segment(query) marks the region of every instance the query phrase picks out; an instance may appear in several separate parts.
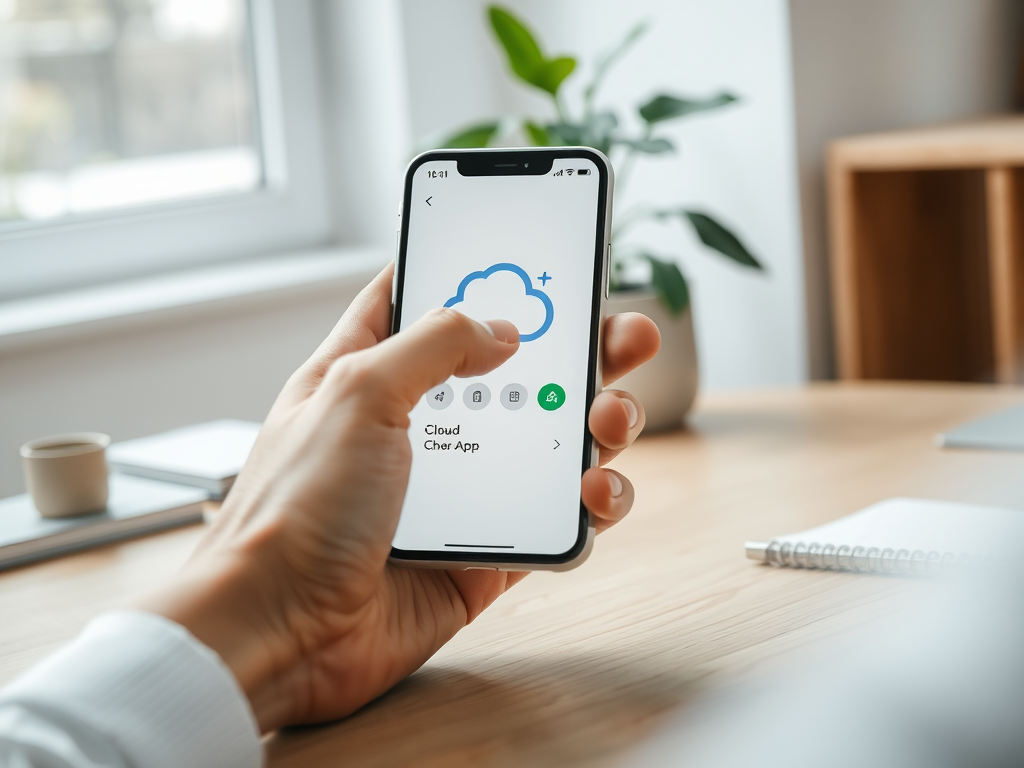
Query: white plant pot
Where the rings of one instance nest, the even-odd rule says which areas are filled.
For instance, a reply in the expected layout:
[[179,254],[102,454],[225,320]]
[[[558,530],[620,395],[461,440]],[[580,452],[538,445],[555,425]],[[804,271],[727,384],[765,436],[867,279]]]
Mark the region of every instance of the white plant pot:
[[646,415],[645,433],[681,428],[698,392],[699,373],[694,332],[690,307],[678,318],[666,310],[652,291],[637,290],[612,293],[608,303],[608,315],[638,311],[653,320],[661,332],[661,349],[655,358],[611,385],[611,388],[629,391],[643,403]]

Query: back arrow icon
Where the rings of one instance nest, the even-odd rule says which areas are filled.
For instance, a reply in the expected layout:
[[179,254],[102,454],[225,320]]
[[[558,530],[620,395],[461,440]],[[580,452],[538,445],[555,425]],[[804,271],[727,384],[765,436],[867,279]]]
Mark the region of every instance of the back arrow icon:
[[559,441],[556,438],[554,441],[555,443],[555,448],[554,446],[553,450],[556,450],[560,445]]
[[430,201],[432,198],[432,196],[430,196],[425,201],[427,205],[432,207]]

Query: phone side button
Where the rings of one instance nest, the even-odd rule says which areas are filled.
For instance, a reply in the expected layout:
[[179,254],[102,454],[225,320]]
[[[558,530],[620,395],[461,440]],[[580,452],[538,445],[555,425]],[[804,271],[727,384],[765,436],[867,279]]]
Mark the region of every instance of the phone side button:
[[610,299],[610,266],[612,245],[609,243],[606,253],[605,272],[605,298]]
[[497,571],[500,570],[496,567],[474,566],[467,566],[465,570],[469,570],[492,571]]
[[401,231],[397,229],[396,234],[395,268],[394,269],[392,284],[392,296],[391,301],[393,307],[397,297],[397,282],[398,260],[400,253],[400,241]]

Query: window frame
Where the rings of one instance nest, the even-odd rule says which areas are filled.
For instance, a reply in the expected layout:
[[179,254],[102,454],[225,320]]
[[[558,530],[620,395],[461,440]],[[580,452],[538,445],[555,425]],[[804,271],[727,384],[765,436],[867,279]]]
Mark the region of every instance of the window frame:
[[38,222],[17,223],[0,228],[0,300],[25,297],[295,249],[317,247],[332,240],[334,234],[323,127],[314,0],[249,0],[254,67],[264,183],[258,190],[201,197]]

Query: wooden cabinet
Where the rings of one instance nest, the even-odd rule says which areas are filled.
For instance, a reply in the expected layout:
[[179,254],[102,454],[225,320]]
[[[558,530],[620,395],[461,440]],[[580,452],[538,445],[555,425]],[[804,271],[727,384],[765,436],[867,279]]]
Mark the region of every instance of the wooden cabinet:
[[839,374],[842,379],[893,379],[1024,382],[1024,117],[1009,116],[965,123],[845,138],[831,143],[828,153],[828,178],[833,294]]

